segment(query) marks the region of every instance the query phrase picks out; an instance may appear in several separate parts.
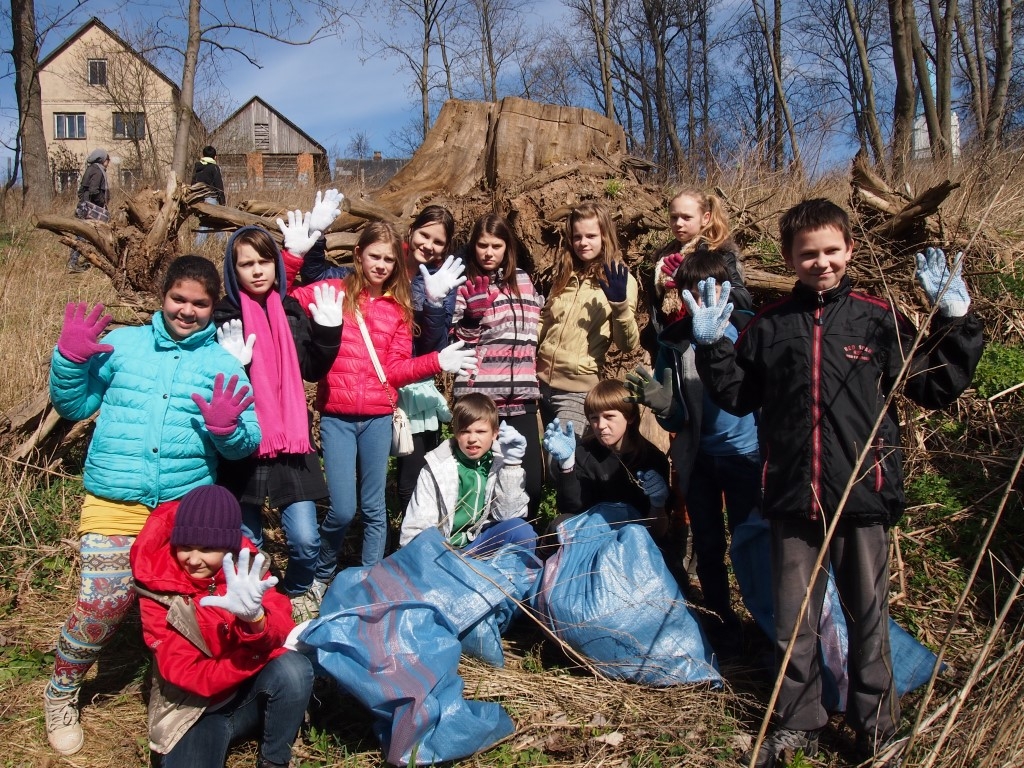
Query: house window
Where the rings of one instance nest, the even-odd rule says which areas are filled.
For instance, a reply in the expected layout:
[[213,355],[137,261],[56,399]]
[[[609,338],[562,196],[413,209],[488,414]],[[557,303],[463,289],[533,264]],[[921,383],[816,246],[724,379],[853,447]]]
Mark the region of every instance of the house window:
[[60,139],[86,139],[86,117],[84,113],[55,113],[55,138]]
[[54,175],[55,188],[58,193],[73,192],[77,191],[79,184],[79,170],[57,170]]
[[142,175],[139,169],[135,168],[127,168],[121,167],[119,173],[120,184],[122,188],[132,190],[137,189],[142,180]]
[[136,140],[145,138],[145,113],[137,112],[130,112],[126,113],[113,113],[113,139],[131,139]]
[[270,135],[269,124],[265,123],[254,123],[254,148],[258,151],[270,151]]
[[107,86],[107,59],[88,59],[89,74],[89,85],[94,86]]

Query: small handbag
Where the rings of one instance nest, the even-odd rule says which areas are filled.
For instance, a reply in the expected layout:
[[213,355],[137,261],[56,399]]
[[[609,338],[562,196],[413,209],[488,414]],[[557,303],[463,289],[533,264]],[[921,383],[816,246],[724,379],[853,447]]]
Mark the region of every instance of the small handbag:
[[385,374],[381,366],[364,321],[360,312],[356,312],[356,318],[370,357],[378,377],[384,389],[393,412],[392,434],[390,454],[397,457],[410,455],[414,450],[413,438],[409,420],[407,414],[395,402],[391,395]]

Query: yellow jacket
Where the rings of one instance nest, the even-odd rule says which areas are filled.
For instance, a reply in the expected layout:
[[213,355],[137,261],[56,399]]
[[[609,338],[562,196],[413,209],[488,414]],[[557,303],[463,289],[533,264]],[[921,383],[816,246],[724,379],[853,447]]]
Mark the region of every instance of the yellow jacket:
[[573,275],[564,289],[556,296],[548,298],[542,310],[538,332],[537,373],[539,379],[555,389],[571,392],[587,392],[598,383],[608,349],[613,341],[620,350],[631,351],[639,345],[639,331],[635,316],[638,297],[638,285],[631,273],[627,280],[627,299],[622,302],[609,303],[596,279],[589,277],[581,281],[579,275]]

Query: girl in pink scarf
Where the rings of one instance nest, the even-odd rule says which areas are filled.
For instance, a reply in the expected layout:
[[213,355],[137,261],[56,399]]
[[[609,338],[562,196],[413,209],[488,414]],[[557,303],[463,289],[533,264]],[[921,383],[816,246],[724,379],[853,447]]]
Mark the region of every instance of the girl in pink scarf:
[[330,370],[338,351],[341,335],[341,297],[329,286],[323,286],[310,306],[311,318],[296,300],[285,294],[283,257],[269,233],[258,226],[240,228],[228,241],[224,263],[225,296],[215,307],[214,320],[219,329],[217,339],[247,367],[256,401],[256,413],[264,437],[256,453],[242,461],[221,463],[218,480],[239,498],[243,513],[242,531],[258,548],[263,548],[263,504],[279,509],[290,558],[279,588],[291,597],[299,619],[305,619],[305,594],[313,582],[314,567],[320,547],[315,501],[328,495],[324,475],[310,435],[311,422],[303,381],[317,381]]

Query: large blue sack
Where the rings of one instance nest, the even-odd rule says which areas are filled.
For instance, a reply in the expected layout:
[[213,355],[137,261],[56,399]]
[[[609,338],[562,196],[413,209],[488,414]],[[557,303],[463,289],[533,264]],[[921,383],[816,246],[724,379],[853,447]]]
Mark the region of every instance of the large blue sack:
[[548,560],[529,600],[555,636],[591,661],[596,669],[608,677],[661,687],[679,684],[707,682],[717,686],[723,683],[699,622],[687,606],[684,598],[648,532],[642,525],[626,523],[635,517],[630,508],[621,504],[600,504],[561,523],[558,528],[560,547]]
[[[767,636],[774,641],[775,631],[771,601],[770,524],[758,516],[753,515],[737,528],[732,537],[730,555],[745,605]],[[821,655],[824,679],[823,704],[829,712],[845,712],[848,687],[847,663],[848,659],[848,631],[835,581],[830,573],[819,626]],[[890,647],[895,686],[899,697],[927,683],[937,661],[937,656],[889,618]],[[749,590],[741,587],[749,584]]]
[[316,663],[372,712],[374,733],[382,744],[387,762],[396,765],[431,764],[464,758],[490,746],[514,732],[514,724],[498,703],[464,700],[462,679],[456,674],[462,647],[459,637],[504,602],[501,573],[492,569],[485,578],[486,563],[468,563],[447,547],[442,535],[432,528],[418,535],[410,544],[372,568],[346,570],[335,579],[321,604],[321,616],[304,630],[298,640],[309,647]]

